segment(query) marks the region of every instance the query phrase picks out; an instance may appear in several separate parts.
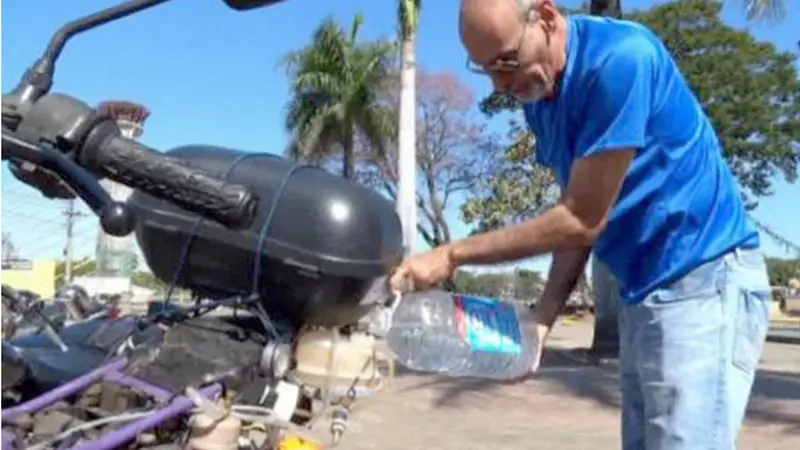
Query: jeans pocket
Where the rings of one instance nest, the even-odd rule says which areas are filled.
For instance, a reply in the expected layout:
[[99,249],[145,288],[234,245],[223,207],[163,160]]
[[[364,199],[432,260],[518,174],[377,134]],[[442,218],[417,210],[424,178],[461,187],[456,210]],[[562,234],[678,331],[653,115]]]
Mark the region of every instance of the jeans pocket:
[[739,293],[736,311],[732,361],[735,367],[749,374],[755,372],[760,360],[763,350],[769,325],[769,307],[771,300],[771,292],[741,289]]

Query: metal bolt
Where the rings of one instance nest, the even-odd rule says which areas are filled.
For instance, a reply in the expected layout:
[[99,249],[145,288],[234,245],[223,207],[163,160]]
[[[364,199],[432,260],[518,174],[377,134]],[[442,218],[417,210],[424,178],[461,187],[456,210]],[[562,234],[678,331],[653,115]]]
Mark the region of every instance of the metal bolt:
[[334,446],[338,445],[344,432],[347,428],[349,419],[349,410],[345,407],[337,404],[334,408],[331,414],[332,421],[331,426],[331,431],[333,443]]

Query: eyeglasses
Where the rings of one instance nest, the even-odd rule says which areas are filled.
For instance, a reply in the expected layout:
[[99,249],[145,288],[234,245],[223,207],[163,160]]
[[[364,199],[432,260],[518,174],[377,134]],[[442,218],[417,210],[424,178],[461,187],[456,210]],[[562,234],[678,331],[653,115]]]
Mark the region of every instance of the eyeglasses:
[[524,27],[521,33],[516,49],[509,53],[509,56],[503,56],[496,58],[491,64],[484,65],[467,58],[466,65],[467,70],[478,74],[485,75],[493,73],[501,73],[512,74],[518,71],[522,66],[518,58],[524,44],[527,31],[532,20],[524,22]]
[[481,65],[468,58],[466,64],[467,70],[480,75],[488,75],[492,73],[503,73],[512,74],[519,70],[521,66],[518,60],[514,59],[499,59],[488,65]]

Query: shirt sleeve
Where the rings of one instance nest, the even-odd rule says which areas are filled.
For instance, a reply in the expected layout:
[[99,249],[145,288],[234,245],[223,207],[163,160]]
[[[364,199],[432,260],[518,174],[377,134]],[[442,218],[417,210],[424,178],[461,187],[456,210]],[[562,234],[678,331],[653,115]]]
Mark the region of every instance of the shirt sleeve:
[[603,151],[644,147],[646,139],[646,128],[650,115],[655,73],[655,53],[652,43],[630,40],[614,48],[607,56],[583,92],[584,103],[580,127],[575,144],[577,157],[586,157]]

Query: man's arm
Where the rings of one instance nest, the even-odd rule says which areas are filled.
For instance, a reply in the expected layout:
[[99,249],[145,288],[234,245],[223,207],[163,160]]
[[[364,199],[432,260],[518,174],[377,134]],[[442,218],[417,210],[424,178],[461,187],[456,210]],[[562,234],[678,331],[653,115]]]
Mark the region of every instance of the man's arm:
[[541,344],[546,340],[560,311],[574,290],[577,283],[585,268],[591,250],[590,246],[576,249],[562,251],[555,253],[549,272],[544,292],[536,306],[537,336]]
[[455,266],[470,264],[486,264],[516,260],[542,254],[591,247],[596,236],[605,228],[609,215],[623,184],[627,170],[635,153],[635,149],[618,149],[614,151],[605,151],[577,160],[573,165],[571,179],[560,203],[539,216],[519,224],[502,229],[472,236],[450,244],[450,255]]

